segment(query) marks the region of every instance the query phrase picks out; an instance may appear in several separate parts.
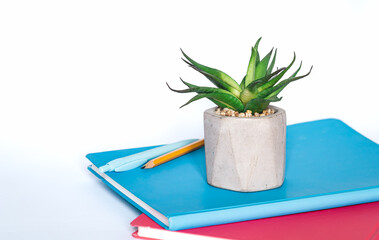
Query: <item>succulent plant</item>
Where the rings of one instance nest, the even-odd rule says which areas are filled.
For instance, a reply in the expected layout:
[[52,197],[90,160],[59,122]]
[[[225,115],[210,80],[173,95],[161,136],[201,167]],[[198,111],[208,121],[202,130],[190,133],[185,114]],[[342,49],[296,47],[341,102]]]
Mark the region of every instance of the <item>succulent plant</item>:
[[260,113],[267,108],[270,103],[280,101],[282,97],[278,98],[278,94],[290,83],[305,77],[311,73],[312,67],[307,74],[298,77],[297,74],[301,69],[302,63],[294,73],[284,80],[280,80],[286,72],[291,68],[295,61],[296,57],[295,52],[292,62],[287,66],[273,71],[277,52],[276,48],[270,63],[270,61],[274,48],[266,55],[261,60],[258,50],[258,46],[261,39],[260,37],[252,48],[250,60],[248,66],[247,72],[240,84],[239,84],[227,74],[219,70],[205,66],[196,62],[181,50],[185,59],[181,59],[191,67],[202,74],[218,88],[210,87],[197,86],[181,80],[189,89],[177,90],[173,89],[166,83],[170,90],[180,93],[196,92],[198,94],[180,107],[182,107],[192,102],[203,98],[207,98],[213,102],[218,106],[224,108],[228,108],[239,112],[243,112],[249,110]]

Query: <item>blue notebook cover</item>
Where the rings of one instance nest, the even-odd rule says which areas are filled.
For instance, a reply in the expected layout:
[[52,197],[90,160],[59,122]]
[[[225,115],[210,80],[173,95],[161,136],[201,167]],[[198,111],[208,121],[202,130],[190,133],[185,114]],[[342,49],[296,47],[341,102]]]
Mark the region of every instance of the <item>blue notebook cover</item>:
[[140,210],[145,213],[166,229],[177,230],[236,222],[297,213],[370,202],[379,201],[379,145],[363,136],[339,120],[333,119],[320,120],[287,126],[286,172],[285,181],[281,188],[264,191],[249,193],[242,193],[215,188],[207,184],[206,175],[204,147],[172,161],[151,169],[136,169],[119,173],[111,172],[103,174],[99,172],[98,168],[113,159],[146,150],[152,147],[138,148],[87,154],[87,158],[94,164],[88,166],[89,170],[120,195]]

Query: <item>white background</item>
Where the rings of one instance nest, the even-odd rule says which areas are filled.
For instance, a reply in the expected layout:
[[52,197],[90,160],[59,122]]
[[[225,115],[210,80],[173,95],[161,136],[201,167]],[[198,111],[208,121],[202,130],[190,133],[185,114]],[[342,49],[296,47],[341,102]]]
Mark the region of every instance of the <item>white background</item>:
[[0,239],[129,239],[133,229],[128,225],[140,212],[109,190],[87,171],[88,161],[84,158],[87,153],[167,143],[188,138],[203,138],[202,111],[214,105],[207,100],[201,100],[179,109],[193,95],[170,92],[165,82],[176,88],[184,88],[178,77],[198,85],[209,85],[205,78],[188,67],[181,60],[180,47],[200,63],[220,69],[240,81],[246,72],[251,47],[261,35],[260,51],[265,54],[274,46],[278,48],[277,66],[287,66],[295,50],[298,58],[297,65],[303,60],[303,74],[313,65],[313,72],[309,77],[290,84],[280,95],[284,99],[275,105],[286,109],[289,124],[325,118],[338,118],[379,144],[378,77],[378,16],[379,6],[377,1],[209,1],[202,0],[182,1],[79,1],[0,1],[0,190]]

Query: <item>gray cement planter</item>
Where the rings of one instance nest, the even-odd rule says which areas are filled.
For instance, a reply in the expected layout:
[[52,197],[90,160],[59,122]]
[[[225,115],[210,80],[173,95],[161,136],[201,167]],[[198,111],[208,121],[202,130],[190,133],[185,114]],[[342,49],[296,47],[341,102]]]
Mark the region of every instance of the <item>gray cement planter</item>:
[[269,106],[275,110],[274,114],[262,117],[242,118],[216,115],[215,108],[209,109],[204,112],[204,131],[207,179],[208,183],[213,186],[226,189],[243,192],[251,192],[271,189],[279,187],[283,184],[285,167],[286,121],[286,115],[284,110],[276,107]]

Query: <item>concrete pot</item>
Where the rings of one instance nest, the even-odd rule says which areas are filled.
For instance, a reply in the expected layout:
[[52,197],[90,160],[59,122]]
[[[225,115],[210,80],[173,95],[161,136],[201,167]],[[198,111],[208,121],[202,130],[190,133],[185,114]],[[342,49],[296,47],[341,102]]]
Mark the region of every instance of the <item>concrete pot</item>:
[[216,115],[215,108],[208,109],[204,113],[204,131],[207,178],[208,183],[213,186],[230,190],[244,192],[251,192],[271,189],[279,187],[283,184],[285,167],[286,131],[286,115],[284,110],[270,105],[270,108],[275,109],[275,113],[267,116],[261,117],[241,118]]

